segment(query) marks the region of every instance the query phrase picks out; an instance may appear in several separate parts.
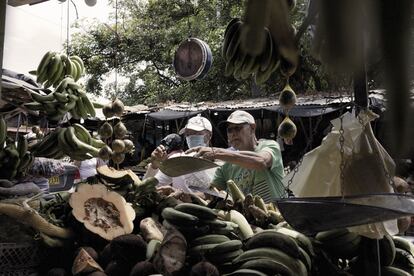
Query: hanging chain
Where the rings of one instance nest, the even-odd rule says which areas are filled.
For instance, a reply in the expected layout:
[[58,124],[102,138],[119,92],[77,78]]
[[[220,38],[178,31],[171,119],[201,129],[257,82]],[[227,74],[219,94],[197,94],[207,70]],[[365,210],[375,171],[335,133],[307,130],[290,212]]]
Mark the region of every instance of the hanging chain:
[[293,196],[290,191],[290,187],[296,174],[299,170],[303,161],[303,159],[313,142],[313,138],[316,134],[318,130],[319,124],[321,123],[323,116],[325,113],[327,108],[330,101],[329,96],[326,101],[324,106],[323,106],[321,115],[319,116],[313,129],[309,139],[304,149],[301,154],[301,156],[293,170],[293,173],[291,177],[288,181],[287,187],[285,189],[286,193],[284,194],[288,196]]
[[191,2],[188,0],[186,1],[187,7],[187,22],[188,34],[188,38],[191,38],[192,36],[191,29],[190,14],[190,6]]
[[344,182],[345,178],[344,173],[345,166],[344,153],[344,147],[345,141],[343,125],[343,118],[341,115],[340,120],[340,127],[339,131],[340,137],[339,135],[340,154],[341,158],[340,167],[340,178],[341,194],[343,198],[344,196]]

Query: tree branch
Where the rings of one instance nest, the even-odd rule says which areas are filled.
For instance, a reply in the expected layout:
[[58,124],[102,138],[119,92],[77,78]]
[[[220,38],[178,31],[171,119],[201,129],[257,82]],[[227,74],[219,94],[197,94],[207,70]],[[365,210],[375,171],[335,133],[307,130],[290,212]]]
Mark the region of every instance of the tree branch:
[[175,82],[175,81],[168,77],[162,74],[160,69],[159,66],[156,65],[156,62],[152,61],[152,63],[156,69],[157,71],[157,73],[161,79],[165,80],[170,83],[177,87],[179,86],[179,84]]

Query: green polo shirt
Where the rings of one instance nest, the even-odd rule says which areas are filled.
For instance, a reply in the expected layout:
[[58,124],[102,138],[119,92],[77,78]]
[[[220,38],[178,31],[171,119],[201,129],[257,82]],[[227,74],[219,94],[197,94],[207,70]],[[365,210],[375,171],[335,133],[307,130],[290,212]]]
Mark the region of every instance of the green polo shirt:
[[265,170],[260,170],[246,169],[234,164],[226,163],[217,169],[213,181],[213,185],[223,190],[227,189],[226,181],[232,179],[239,187],[246,196],[249,193],[261,196],[265,202],[269,202],[285,196],[285,189],[282,183],[282,179],[284,176],[283,162],[279,144],[275,141],[272,140],[260,139],[254,151],[258,153],[266,151],[272,155],[272,166]]

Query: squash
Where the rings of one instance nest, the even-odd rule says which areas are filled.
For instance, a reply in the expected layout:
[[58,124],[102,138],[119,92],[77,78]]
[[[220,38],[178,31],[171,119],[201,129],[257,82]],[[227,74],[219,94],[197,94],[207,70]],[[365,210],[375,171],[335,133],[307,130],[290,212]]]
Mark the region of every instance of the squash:
[[137,175],[131,170],[116,170],[115,168],[109,167],[106,165],[97,168],[97,171],[98,175],[106,181],[110,183],[117,184],[125,184],[125,185],[134,183],[135,184],[139,184],[142,182],[141,181]]
[[289,84],[285,84],[287,85],[283,88],[283,90],[280,94],[279,98],[279,102],[281,106],[284,110],[289,110],[295,105],[297,100],[295,92],[293,90]]
[[135,212],[130,203],[127,203],[125,199],[122,196],[115,192],[109,191],[104,185],[100,184],[91,185],[87,184],[78,185],[77,191],[71,195],[69,202],[71,207],[73,208],[72,213],[77,220],[83,223],[86,228],[90,231],[97,234],[106,240],[110,240],[121,235],[132,233],[134,226],[133,221],[135,218]]
[[83,274],[87,274],[98,270],[99,271],[103,271],[103,270],[100,266],[88,253],[85,249],[81,248],[73,263],[72,268],[72,274],[74,275]]

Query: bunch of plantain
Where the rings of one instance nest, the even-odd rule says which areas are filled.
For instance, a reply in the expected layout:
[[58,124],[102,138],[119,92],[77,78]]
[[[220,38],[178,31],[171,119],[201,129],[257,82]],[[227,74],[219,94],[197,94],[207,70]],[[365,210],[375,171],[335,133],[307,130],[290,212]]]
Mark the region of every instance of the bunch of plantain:
[[43,138],[43,140],[33,145],[31,149],[36,157],[43,157],[57,159],[67,156],[74,160],[83,160],[98,157],[99,151],[102,147],[107,145],[101,140],[93,138],[87,130],[81,124],[74,124],[66,128],[59,128],[51,132]]
[[306,275],[311,274],[312,266],[312,255],[307,252],[298,241],[297,239],[287,234],[274,229],[269,229],[258,233],[251,237],[245,244],[245,251],[232,261],[234,267],[233,272],[224,275]]
[[42,58],[38,66],[36,71],[37,79],[36,81],[41,84],[46,88],[51,87],[49,86],[57,87],[60,82],[67,76],[71,76],[75,81],[78,81],[85,71],[84,64],[81,58],[75,55],[71,56],[67,56],[66,54],[57,53],[52,51],[48,51]]
[[222,55],[226,63],[225,76],[229,76],[233,75],[236,80],[246,79],[253,75],[257,84],[263,84],[278,67],[279,65],[279,53],[276,45],[270,33],[267,28],[263,28],[264,46],[260,50],[256,50],[251,53],[247,52],[242,45],[243,35],[249,27],[239,19],[235,18],[228,25],[224,34],[224,41],[222,47]]
[[28,143],[26,137],[22,136],[19,136],[17,146],[14,140],[7,137],[7,126],[4,118],[0,116],[0,179],[4,178],[10,180],[16,178],[20,178],[25,176],[28,168],[33,164],[34,156],[28,150]]
[[39,110],[46,113],[48,119],[56,121],[62,119],[67,112],[70,112],[71,116],[76,119],[92,117],[96,116],[94,105],[90,100],[81,85],[77,84],[71,76],[67,76],[58,84],[54,91],[46,95],[43,95],[33,91],[31,93],[31,97],[35,101],[24,105],[28,108],[35,111]]

